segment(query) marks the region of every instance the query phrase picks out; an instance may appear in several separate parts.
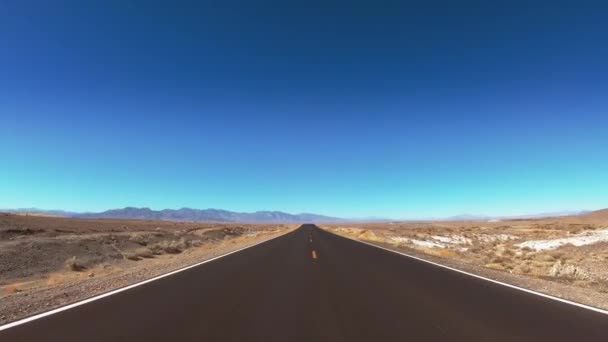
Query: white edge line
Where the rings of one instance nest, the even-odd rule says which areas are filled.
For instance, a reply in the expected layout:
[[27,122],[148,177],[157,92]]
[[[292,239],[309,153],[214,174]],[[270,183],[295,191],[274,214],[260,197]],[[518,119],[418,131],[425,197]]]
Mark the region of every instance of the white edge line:
[[287,233],[279,235],[233,251],[182,268],[148,279],[108,292],[80,301],[45,312],[41,313],[16,321],[0,326],[0,331],[6,330],[32,321],[80,306],[118,293],[164,278],[172,275],[204,264],[218,259],[241,251],[275,239],[290,233],[289,231]]
[[549,299],[579,307],[599,313],[608,315],[608,310],[602,309],[584,304],[578,303],[568,300],[532,290],[495,280],[461,270],[437,263],[404,253],[381,246],[370,243],[334,233],[324,229],[328,233],[351,240],[357,242],[378,248],[420,261],[463,274],[480,279],[504,286],[521,291],[543,297]]

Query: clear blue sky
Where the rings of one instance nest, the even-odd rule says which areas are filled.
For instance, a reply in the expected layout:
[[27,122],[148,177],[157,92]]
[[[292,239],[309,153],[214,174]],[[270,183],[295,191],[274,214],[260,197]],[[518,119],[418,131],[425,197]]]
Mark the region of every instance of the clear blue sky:
[[349,217],[380,216],[397,218],[436,217],[468,213],[496,215],[608,207],[608,8],[600,2],[562,1],[367,1],[213,1],[157,3],[153,1],[13,1],[0,3],[0,208],[32,207],[92,211],[131,205],[155,208],[212,207],[241,211],[270,210],[317,213]]

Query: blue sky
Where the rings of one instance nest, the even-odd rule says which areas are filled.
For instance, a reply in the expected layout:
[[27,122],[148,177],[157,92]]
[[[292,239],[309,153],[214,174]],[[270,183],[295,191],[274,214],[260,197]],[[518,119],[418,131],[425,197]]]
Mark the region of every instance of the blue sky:
[[122,206],[220,208],[239,211],[278,210],[355,217],[379,216],[397,218],[438,217],[465,213],[505,215],[608,207],[608,53],[606,17],[608,8],[600,2],[520,1],[491,2],[321,1],[291,2],[266,1],[168,2],[41,2],[22,1],[0,6],[0,208],[34,207],[92,212]]

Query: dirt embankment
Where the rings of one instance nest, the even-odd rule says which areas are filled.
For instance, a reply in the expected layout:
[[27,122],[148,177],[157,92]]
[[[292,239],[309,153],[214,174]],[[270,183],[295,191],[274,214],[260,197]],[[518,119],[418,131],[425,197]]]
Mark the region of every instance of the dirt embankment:
[[608,309],[608,218],[600,212],[587,215],[525,220],[458,221],[365,223],[344,225],[325,225],[324,228],[338,234],[374,243],[410,254],[510,283],[590,305]]
[[259,225],[126,220],[85,220],[65,218],[26,216],[0,213],[0,324],[61,305],[82,299],[139,281],[279,235],[296,228],[296,225]]

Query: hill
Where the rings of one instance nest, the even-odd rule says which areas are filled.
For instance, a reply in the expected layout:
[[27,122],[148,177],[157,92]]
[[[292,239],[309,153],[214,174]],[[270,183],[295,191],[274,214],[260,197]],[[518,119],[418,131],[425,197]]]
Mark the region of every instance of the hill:
[[82,218],[109,218],[132,219],[160,220],[183,221],[206,222],[235,222],[268,223],[313,222],[335,222],[344,221],[343,219],[309,213],[293,214],[277,211],[258,211],[251,213],[243,213],[217,209],[196,209],[188,208],[174,209],[154,210],[147,208],[126,207],[121,209],[113,209],[98,213],[86,213],[73,215],[73,217]]

